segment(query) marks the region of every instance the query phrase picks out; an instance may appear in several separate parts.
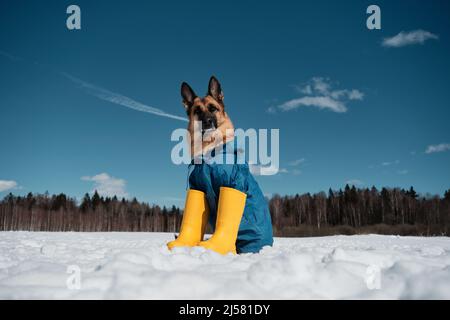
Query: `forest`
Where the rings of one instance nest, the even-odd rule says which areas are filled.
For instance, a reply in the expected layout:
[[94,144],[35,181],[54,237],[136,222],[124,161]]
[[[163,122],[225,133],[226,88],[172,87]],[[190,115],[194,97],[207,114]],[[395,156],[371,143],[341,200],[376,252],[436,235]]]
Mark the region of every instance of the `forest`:
[[[450,189],[446,191],[443,197],[417,194],[413,187],[408,190],[397,188],[358,188],[346,185],[344,189],[315,193],[298,194],[289,196],[275,195],[268,199],[275,236],[299,237],[344,234],[365,234],[370,233],[400,235],[440,236],[450,236]],[[82,231],[86,232],[123,231],[148,232],[178,232],[182,218],[182,209],[174,206],[168,208],[141,202],[136,199],[119,199],[115,197],[102,197],[96,191],[93,195],[87,194],[79,201],[64,194],[55,195],[30,193],[25,196],[15,196],[10,193],[0,200],[0,231],[20,230],[33,231]]]

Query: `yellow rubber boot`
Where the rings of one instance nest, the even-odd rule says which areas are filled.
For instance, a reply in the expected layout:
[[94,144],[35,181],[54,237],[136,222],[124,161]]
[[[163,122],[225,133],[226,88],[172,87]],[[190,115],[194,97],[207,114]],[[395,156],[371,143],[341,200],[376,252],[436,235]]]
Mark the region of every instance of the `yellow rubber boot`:
[[173,241],[166,244],[170,250],[175,247],[186,246],[197,246],[201,240],[202,242],[209,215],[209,208],[207,204],[205,193],[197,190],[190,189],[187,194],[180,232],[179,236]]
[[199,246],[212,250],[221,254],[236,253],[236,247],[235,245],[240,224],[244,210],[247,195],[244,193],[235,189],[226,187],[221,187],[219,197],[217,213],[216,228],[212,237],[205,241],[200,242]]

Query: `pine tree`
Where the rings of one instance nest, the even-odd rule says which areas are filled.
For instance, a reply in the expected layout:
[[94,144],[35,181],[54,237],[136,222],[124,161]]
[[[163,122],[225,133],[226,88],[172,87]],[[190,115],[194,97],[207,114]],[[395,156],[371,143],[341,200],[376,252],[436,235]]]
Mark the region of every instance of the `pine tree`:
[[91,199],[88,193],[87,192],[83,198],[82,202],[80,206],[81,211],[83,212],[87,212],[90,208],[92,204],[91,201]]
[[95,211],[102,202],[100,196],[97,191],[96,189],[95,191],[91,201],[92,203],[92,207],[94,211]]
[[445,191],[444,195],[444,199],[448,201],[450,201],[450,189],[446,190],[448,191]]
[[409,191],[406,192],[406,195],[410,196],[411,198],[416,199],[418,196],[416,192],[413,187],[412,185],[409,190]]

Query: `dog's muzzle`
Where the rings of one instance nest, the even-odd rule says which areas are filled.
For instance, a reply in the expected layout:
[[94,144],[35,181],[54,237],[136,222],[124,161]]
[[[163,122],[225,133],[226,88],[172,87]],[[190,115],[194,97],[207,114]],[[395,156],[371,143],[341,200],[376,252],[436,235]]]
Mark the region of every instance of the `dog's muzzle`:
[[215,131],[217,126],[216,124],[216,120],[212,117],[211,118],[207,118],[202,121],[202,134],[209,133],[207,132]]

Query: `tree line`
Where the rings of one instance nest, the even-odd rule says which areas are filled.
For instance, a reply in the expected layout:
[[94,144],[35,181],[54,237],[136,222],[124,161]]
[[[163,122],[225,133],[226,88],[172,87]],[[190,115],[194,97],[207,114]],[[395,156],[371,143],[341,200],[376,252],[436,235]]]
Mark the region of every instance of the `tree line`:
[[275,234],[281,234],[285,236],[307,236],[341,234],[352,234],[369,233],[430,236],[437,235],[450,235],[450,189],[446,191],[443,198],[437,195],[433,196],[419,196],[412,186],[409,190],[397,188],[383,188],[379,191],[375,187],[359,189],[354,186],[345,185],[344,190],[329,190],[328,194],[321,192],[314,194],[307,193],[302,195],[286,196],[274,195],[269,202]]
[[30,193],[24,197],[8,194],[0,203],[0,230],[57,231],[80,231],[89,232],[112,231],[121,231],[174,232],[178,231],[181,221],[181,210],[174,206],[169,208],[138,202],[136,198],[131,200],[123,199],[119,200],[116,196],[112,197],[102,197],[96,192],[91,196],[87,193],[78,205],[75,198],[70,198],[64,194],[54,195]]
[[[436,235],[450,235],[450,189],[445,192],[444,197],[437,196],[419,196],[412,186],[409,190],[394,188],[362,188],[346,185],[344,189],[325,192],[300,194],[285,196],[275,195],[268,200],[275,236],[314,236],[321,235],[370,233],[431,236]],[[168,208],[137,201],[136,197],[130,200],[113,197],[103,197],[96,192],[92,195],[86,194],[80,202],[63,194],[55,195],[30,193],[26,196],[16,196],[9,194],[0,201],[0,231],[15,230],[42,231],[134,231],[157,232],[179,232],[183,211],[174,206]]]

